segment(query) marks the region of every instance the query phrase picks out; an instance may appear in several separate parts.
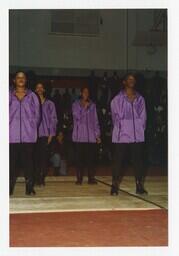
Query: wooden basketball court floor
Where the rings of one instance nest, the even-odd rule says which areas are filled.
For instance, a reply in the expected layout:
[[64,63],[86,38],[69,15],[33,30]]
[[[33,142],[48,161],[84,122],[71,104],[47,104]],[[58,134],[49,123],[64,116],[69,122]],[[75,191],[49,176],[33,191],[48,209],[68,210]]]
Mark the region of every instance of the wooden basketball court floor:
[[25,195],[25,186],[23,178],[19,178],[15,188],[14,194],[10,199],[10,213],[20,213],[43,212],[80,211],[119,210],[135,210],[154,209],[167,208],[167,177],[147,177],[145,184],[145,186],[149,193],[148,195],[141,196],[135,195],[135,183],[133,177],[124,177],[121,186],[121,190],[118,196],[110,196],[110,191],[111,177],[105,176],[96,177],[98,181],[98,185],[88,185],[86,178],[82,186],[75,185],[75,176],[67,176],[65,177],[47,177],[45,187],[35,187],[36,195],[30,197]]

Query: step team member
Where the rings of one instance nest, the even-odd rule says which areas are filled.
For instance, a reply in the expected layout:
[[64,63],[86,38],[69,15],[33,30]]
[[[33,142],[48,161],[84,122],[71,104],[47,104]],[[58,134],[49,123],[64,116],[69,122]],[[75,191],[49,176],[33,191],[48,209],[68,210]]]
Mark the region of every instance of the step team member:
[[55,105],[52,101],[46,98],[45,93],[45,87],[43,83],[40,82],[36,84],[35,91],[36,93],[39,97],[41,104],[41,116],[42,116],[38,132],[38,139],[36,144],[35,157],[36,180],[36,185],[45,185],[45,178],[47,174],[48,170],[48,145],[51,143],[52,139],[56,134],[57,120],[57,116],[56,112]]
[[96,147],[96,143],[101,143],[100,136],[100,130],[97,113],[96,109],[96,105],[90,100],[89,89],[85,86],[81,91],[81,99],[74,102],[72,106],[73,124],[72,140],[75,144],[76,154],[77,174],[77,179],[76,184],[81,185],[83,180],[84,170],[86,167],[88,170],[88,184],[97,184],[95,177],[95,167]]
[[123,81],[124,89],[120,91],[118,95],[111,101],[111,111],[113,124],[112,141],[115,147],[114,158],[114,163],[112,177],[112,182],[111,195],[118,194],[119,187],[119,179],[122,174],[122,163],[124,158],[130,151],[131,155],[131,159],[135,170],[136,190],[136,193],[140,194],[147,193],[143,186],[144,177],[143,158],[144,133],[146,125],[146,112],[145,101],[143,97],[135,90],[136,80],[134,74],[129,74],[125,76]]
[[9,131],[10,153],[10,182],[9,186],[10,190],[10,195],[13,195],[14,188],[18,174],[18,165],[20,161],[23,168],[26,182],[26,194],[28,195],[35,194],[34,187],[34,161],[33,156],[34,150],[34,146],[37,140],[37,133],[38,127],[40,120],[40,103],[38,97],[31,90],[27,89],[27,78],[25,73],[20,71],[15,74],[14,83],[15,87],[9,93]]

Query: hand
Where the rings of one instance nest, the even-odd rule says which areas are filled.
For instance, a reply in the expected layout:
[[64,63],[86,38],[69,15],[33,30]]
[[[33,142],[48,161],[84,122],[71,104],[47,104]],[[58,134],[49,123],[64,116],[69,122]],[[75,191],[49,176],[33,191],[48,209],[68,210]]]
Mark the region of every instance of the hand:
[[89,104],[89,101],[86,101],[84,106],[86,107],[84,108],[88,108]]
[[101,139],[98,137],[96,140],[97,144],[100,144],[101,143]]
[[47,144],[49,145],[50,144],[52,140],[52,136],[50,136],[49,135]]

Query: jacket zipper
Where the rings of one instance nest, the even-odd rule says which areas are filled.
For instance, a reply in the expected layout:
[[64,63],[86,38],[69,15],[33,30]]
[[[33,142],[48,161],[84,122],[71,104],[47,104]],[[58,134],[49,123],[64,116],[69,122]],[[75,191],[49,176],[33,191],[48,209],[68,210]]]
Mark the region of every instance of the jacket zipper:
[[20,143],[22,143],[22,135],[21,132],[22,134],[21,123],[21,99],[20,101]]
[[136,137],[135,124],[134,115],[133,102],[131,103],[132,105],[132,113],[133,121],[134,135],[134,139],[136,143]]
[[[87,126],[87,130],[88,140],[89,143],[89,133],[88,120],[88,115],[86,115]],[[88,113],[89,112],[85,113],[88,114]]]

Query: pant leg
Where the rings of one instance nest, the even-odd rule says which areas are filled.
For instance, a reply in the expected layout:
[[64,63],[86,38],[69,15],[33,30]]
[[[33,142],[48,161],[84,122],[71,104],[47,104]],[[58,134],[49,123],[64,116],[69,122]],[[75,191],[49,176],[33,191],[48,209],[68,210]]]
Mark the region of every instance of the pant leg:
[[39,153],[40,160],[39,158],[40,164],[41,174],[43,177],[44,179],[47,175],[48,171],[48,137],[41,137],[40,140],[40,153],[39,151],[40,155]]
[[35,163],[35,178],[37,182],[38,184],[42,178],[43,180],[47,174],[48,170],[48,144],[47,146],[48,138],[46,137],[40,137],[39,139],[38,137],[37,143],[35,145],[35,157],[34,155]]
[[17,165],[19,157],[19,144],[15,143],[10,143],[9,148],[9,166],[10,164],[9,173],[9,187],[11,192],[9,193],[13,193],[13,191],[16,181],[18,174],[17,170]]
[[76,157],[75,156],[76,160],[76,172],[77,180],[81,182],[83,178],[84,172],[86,161],[86,155],[85,153],[86,143],[75,143],[75,147],[76,151],[75,153]]
[[90,181],[95,179],[96,170],[95,168],[96,164],[97,152],[97,144],[95,143],[87,143],[85,152],[86,156],[85,155],[86,161],[86,166],[88,170],[88,180]]
[[35,182],[37,185],[40,181],[40,175],[41,171],[40,164],[40,140],[38,137],[37,141],[34,146],[34,170]]
[[135,173],[135,177],[137,181],[142,182],[144,178],[145,173],[144,172],[144,156],[143,151],[144,147],[144,143],[132,143],[131,146],[131,158]]
[[115,143],[114,146],[113,164],[112,175],[112,183],[114,186],[118,186],[120,180],[121,182],[123,174],[122,166],[124,158],[126,154],[128,147],[129,149],[129,144],[125,143]]
[[35,144],[33,143],[23,143],[19,145],[21,145],[20,152],[20,153],[22,156],[22,164],[24,172],[25,179],[33,184],[34,184],[35,173],[34,172],[34,150]]

